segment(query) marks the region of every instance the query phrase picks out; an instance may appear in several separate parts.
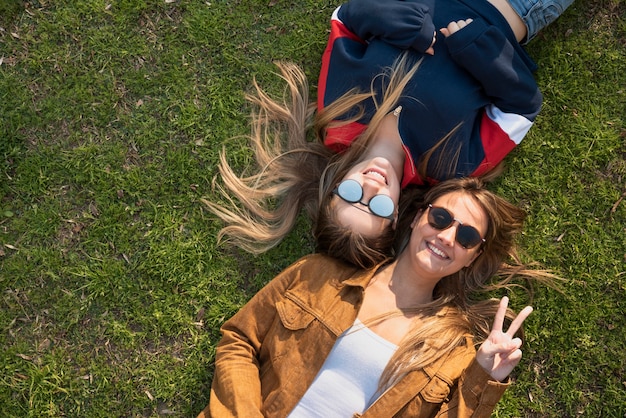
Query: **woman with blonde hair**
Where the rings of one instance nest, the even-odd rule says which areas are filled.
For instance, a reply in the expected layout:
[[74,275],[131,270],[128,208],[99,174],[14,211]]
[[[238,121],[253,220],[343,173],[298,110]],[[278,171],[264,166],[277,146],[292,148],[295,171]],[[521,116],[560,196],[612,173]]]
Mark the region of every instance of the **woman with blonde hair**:
[[[365,99],[370,98],[372,93],[348,94],[325,108],[323,113],[316,114],[308,99],[308,84],[302,70],[292,63],[276,63],[287,86],[285,96],[281,102],[269,97],[255,82],[255,94],[246,96],[254,107],[250,140],[259,167],[258,171],[248,176],[239,176],[229,164],[225,152],[221,152],[219,170],[224,186],[216,185],[228,204],[222,204],[204,199],[203,203],[226,224],[218,235],[251,253],[261,253],[278,244],[292,228],[303,208],[312,221],[314,236],[318,251],[333,254],[360,267],[370,267],[393,255],[392,247],[395,237],[395,227],[402,204],[400,200],[400,181],[404,167],[404,156],[384,138],[373,134],[382,132],[383,118],[401,94],[404,86],[417,70],[417,65],[409,69],[407,59],[400,59],[389,71],[389,88],[379,104],[380,111],[353,145],[341,153],[337,153],[316,139],[309,141],[307,135],[315,131],[317,138],[339,117]],[[378,194],[388,197],[384,216],[379,216],[360,198],[358,205],[340,199],[337,186],[344,180],[356,179],[368,199]],[[350,217],[362,224],[342,224],[341,219]],[[380,181],[381,172],[386,180]]]
[[[532,74],[536,66],[521,46],[563,11],[573,0],[558,0],[529,5],[515,0],[457,0],[441,3],[423,0],[400,1],[352,0],[338,7],[331,17],[331,33],[322,60],[315,117],[308,100],[308,86],[302,71],[290,64],[280,64],[281,73],[287,84],[287,96],[281,101],[273,100],[256,85],[256,93],[249,97],[255,108],[251,141],[260,169],[248,177],[236,175],[223,154],[220,166],[227,205],[206,201],[208,207],[226,223],[220,234],[248,251],[260,253],[274,246],[290,231],[303,207],[313,220],[314,237],[319,251],[331,252],[358,266],[368,267],[394,254],[390,247],[401,207],[400,190],[410,186],[426,187],[444,179],[472,176],[490,179],[500,174],[502,160],[524,138],[540,109],[542,98]],[[443,39],[437,38],[435,28],[439,26]],[[307,142],[307,134],[314,132],[316,138]]]
[[[509,384],[508,376],[520,360],[522,340],[514,335],[533,309],[526,307],[516,316],[507,308],[508,298],[477,300],[484,292],[504,288],[517,276],[547,281],[550,276],[543,271],[529,269],[520,262],[514,240],[523,227],[524,212],[486,189],[478,178],[445,180],[429,190],[411,222],[410,238],[395,260],[363,271],[334,257],[318,254],[305,257],[291,265],[261,290],[234,316],[221,327],[222,338],[217,347],[210,402],[199,417],[436,417],[488,417]],[[505,332],[503,324],[505,317],[512,321]]]

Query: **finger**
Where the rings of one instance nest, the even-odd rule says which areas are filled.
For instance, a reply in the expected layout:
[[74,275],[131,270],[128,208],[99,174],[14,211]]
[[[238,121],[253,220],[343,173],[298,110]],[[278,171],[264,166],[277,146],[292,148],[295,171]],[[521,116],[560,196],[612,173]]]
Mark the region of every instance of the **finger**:
[[495,373],[500,381],[504,380],[520,362],[522,358],[522,354],[521,350],[517,350],[514,352],[510,353],[508,357],[500,357],[500,361],[494,370],[494,375]]
[[447,28],[448,28],[449,33],[452,34],[457,31],[459,30],[459,26],[457,22],[450,22]]
[[518,349],[506,354],[502,354],[500,357],[503,363],[506,363],[513,366],[513,367],[518,364],[522,357],[522,351],[519,349]]
[[450,34],[449,30],[446,28],[441,28],[440,31],[444,36],[444,37],[448,37]]
[[492,331],[501,332],[503,327],[504,319],[505,318],[508,304],[508,297],[504,296],[500,301],[494,320],[493,326],[492,327]]
[[505,343],[499,344],[493,349],[500,355],[507,357],[511,355],[514,351],[520,350],[522,343],[521,338],[514,338],[514,339]]
[[533,308],[530,306],[526,306],[516,317],[511,323],[506,333],[510,337],[512,338],[518,330],[519,330],[523,323],[532,312]]
[[470,24],[473,21],[470,17],[469,19],[456,21],[459,27],[459,29],[461,29],[465,27]]
[[520,338],[515,338],[511,340],[499,343],[488,343],[486,342],[481,345],[480,349],[485,356],[492,358],[497,355],[504,356],[508,356],[512,352],[521,348],[522,342]]

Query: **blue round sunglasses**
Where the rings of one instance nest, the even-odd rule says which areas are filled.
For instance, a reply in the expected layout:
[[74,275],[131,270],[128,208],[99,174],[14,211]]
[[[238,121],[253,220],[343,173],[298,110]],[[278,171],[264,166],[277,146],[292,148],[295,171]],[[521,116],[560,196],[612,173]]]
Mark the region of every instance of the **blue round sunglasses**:
[[394,215],[395,206],[393,201],[390,196],[379,194],[372,197],[367,203],[360,200],[363,198],[363,187],[359,182],[353,179],[348,179],[342,181],[332,192],[346,202],[352,204],[358,203],[362,205],[367,206],[372,214],[385,219],[394,220],[395,216]]

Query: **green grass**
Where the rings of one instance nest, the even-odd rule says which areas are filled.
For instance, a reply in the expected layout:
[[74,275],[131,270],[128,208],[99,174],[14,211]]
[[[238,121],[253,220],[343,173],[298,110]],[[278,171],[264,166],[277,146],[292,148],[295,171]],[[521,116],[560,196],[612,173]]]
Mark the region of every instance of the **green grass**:
[[[219,225],[203,208],[200,198],[218,199],[211,186],[222,146],[242,168],[252,160],[243,140],[229,138],[247,133],[248,109],[242,97],[254,77],[276,92],[280,87],[272,61],[291,60],[304,67],[314,89],[331,13],[338,1],[209,1],[119,0],[32,1],[2,0],[0,4],[0,171],[0,402],[3,417],[51,416],[92,417],[195,416],[207,403],[219,326],[276,273],[313,248],[305,218],[281,246],[258,258],[214,242]],[[527,48],[541,67],[536,75],[545,97],[544,109],[524,143],[508,159],[508,170],[493,188],[529,212],[523,243],[528,258],[539,261],[565,278],[564,294],[539,288],[533,301],[536,311],[528,321],[525,356],[515,373],[515,382],[493,414],[498,417],[624,417],[626,413],[626,126],[626,4],[620,0],[579,0]]]

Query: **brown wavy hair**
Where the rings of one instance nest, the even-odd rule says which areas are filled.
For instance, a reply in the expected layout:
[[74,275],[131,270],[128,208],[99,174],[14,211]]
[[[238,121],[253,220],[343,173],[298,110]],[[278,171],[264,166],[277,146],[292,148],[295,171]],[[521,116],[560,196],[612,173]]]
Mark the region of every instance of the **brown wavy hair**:
[[[541,283],[557,289],[557,277],[550,272],[533,264],[525,264],[521,259],[516,240],[521,233],[526,215],[523,210],[487,189],[484,181],[478,178],[461,178],[444,181],[430,188],[405,211],[420,215],[426,211],[428,204],[449,193],[460,192],[473,198],[486,214],[488,226],[480,254],[471,265],[441,279],[435,287],[432,302],[418,307],[384,315],[374,321],[393,315],[413,313],[420,324],[405,338],[392,358],[381,379],[381,387],[389,386],[410,371],[421,369],[448,354],[471,338],[475,344],[480,344],[488,335],[499,303],[497,299],[480,300],[486,292],[520,286],[527,289],[535,283]],[[398,252],[402,251],[405,247],[411,232],[410,224],[415,216],[405,216],[399,227],[406,232],[399,238]],[[514,319],[514,313],[509,308],[507,319]],[[518,284],[518,278],[524,282]]]

